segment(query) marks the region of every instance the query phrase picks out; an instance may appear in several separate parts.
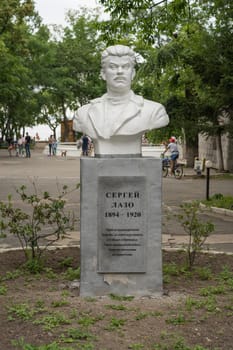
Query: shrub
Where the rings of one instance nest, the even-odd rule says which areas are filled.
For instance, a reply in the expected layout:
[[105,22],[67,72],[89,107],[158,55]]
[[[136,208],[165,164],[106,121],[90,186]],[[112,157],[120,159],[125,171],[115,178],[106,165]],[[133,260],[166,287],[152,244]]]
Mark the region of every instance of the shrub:
[[181,224],[185,231],[189,237],[187,246],[185,248],[187,253],[187,257],[188,267],[190,270],[193,267],[197,253],[202,250],[205,242],[210,233],[214,231],[214,225],[210,222],[203,222],[198,218],[198,214],[201,210],[199,204],[200,203],[196,201],[192,201],[194,202],[182,204],[181,206],[182,214],[175,214],[175,216]]
[[[57,198],[52,197],[48,192],[38,193],[35,183],[33,183],[34,190],[34,194],[29,194],[25,186],[22,186],[16,190],[20,197],[22,203],[27,204],[28,210],[24,212],[21,208],[13,206],[12,197],[10,194],[7,202],[0,201],[0,223],[1,231],[6,235],[7,233],[14,234],[18,239],[26,257],[28,269],[35,273],[42,268],[42,253],[56,241],[67,236],[67,231],[73,229],[75,221],[73,213],[65,211],[65,207],[66,201],[64,197],[70,192],[67,186],[63,186],[62,191]],[[77,185],[73,191],[79,187],[79,185]]]

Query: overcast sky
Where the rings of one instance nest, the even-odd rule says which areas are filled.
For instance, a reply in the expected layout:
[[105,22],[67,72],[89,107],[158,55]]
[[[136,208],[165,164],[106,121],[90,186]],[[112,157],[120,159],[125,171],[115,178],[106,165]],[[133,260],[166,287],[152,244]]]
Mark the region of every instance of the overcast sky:
[[36,9],[39,13],[39,15],[43,18],[43,22],[46,24],[51,24],[64,25],[66,24],[65,19],[65,15],[68,10],[72,9],[76,10],[82,7],[89,7],[94,8],[100,6],[98,2],[98,0],[35,0],[35,5]]

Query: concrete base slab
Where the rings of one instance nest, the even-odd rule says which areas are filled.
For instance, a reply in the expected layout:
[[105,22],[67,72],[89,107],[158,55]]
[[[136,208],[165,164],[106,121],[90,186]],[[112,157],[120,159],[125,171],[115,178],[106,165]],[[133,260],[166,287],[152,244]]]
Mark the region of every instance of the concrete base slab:
[[161,294],[162,290],[161,226],[161,160],[154,158],[81,158],[81,273],[80,296],[99,296],[111,294],[142,296],[146,295]]

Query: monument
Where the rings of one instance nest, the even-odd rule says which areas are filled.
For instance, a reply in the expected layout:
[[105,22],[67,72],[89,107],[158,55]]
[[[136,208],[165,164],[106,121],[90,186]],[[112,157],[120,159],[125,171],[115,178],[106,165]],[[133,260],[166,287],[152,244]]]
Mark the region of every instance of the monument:
[[81,271],[80,296],[99,296],[113,293],[123,295],[133,295],[137,296],[150,295],[161,293],[162,289],[161,225],[161,164],[160,159],[141,157],[141,137],[148,130],[159,128],[167,125],[169,121],[165,108],[159,103],[147,100],[131,91],[131,82],[134,77],[136,57],[134,52],[131,48],[121,45],[115,45],[107,48],[102,55],[101,66],[101,76],[106,81],[107,93],[102,96],[79,108],[74,119],[74,130],[83,132],[92,138],[94,144],[95,158],[81,158]]

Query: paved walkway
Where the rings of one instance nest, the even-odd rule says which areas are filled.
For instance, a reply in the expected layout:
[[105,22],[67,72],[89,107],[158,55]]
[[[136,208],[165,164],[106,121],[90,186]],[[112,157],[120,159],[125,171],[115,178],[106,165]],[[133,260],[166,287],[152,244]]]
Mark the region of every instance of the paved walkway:
[[[24,184],[29,190],[33,190],[34,182],[38,188],[51,194],[57,194],[57,192],[64,184],[74,188],[76,184],[80,182],[80,159],[77,157],[49,157],[41,151],[32,151],[32,155],[31,159],[14,157],[9,157],[7,150],[0,150],[0,200],[6,200],[9,193],[13,194],[13,201],[17,204],[21,203],[14,189]],[[206,177],[197,177],[193,169],[185,168],[185,177],[181,180],[177,180],[171,177],[163,178],[163,201],[164,207],[168,208],[173,213],[179,210],[179,205],[185,201],[197,199],[204,199],[206,194]],[[206,248],[216,251],[233,253],[233,216],[226,215],[222,212],[216,213],[202,213],[202,219],[212,221],[215,225],[215,232],[210,236],[206,242]],[[180,248],[187,240],[187,236],[181,227],[174,218],[168,220],[167,211],[163,210],[163,216],[162,239],[164,248]],[[210,195],[217,193],[221,193],[225,195],[233,195],[233,176],[229,179],[224,179],[220,176],[210,179]],[[14,249],[18,248],[18,241],[12,235],[0,240],[0,250],[10,249]],[[67,199],[67,203],[68,207],[76,212],[79,218],[79,191],[71,193]],[[57,243],[58,246],[69,245],[79,245],[79,224],[74,232],[70,233],[70,238]],[[211,169],[211,175],[215,175],[215,171]]]

